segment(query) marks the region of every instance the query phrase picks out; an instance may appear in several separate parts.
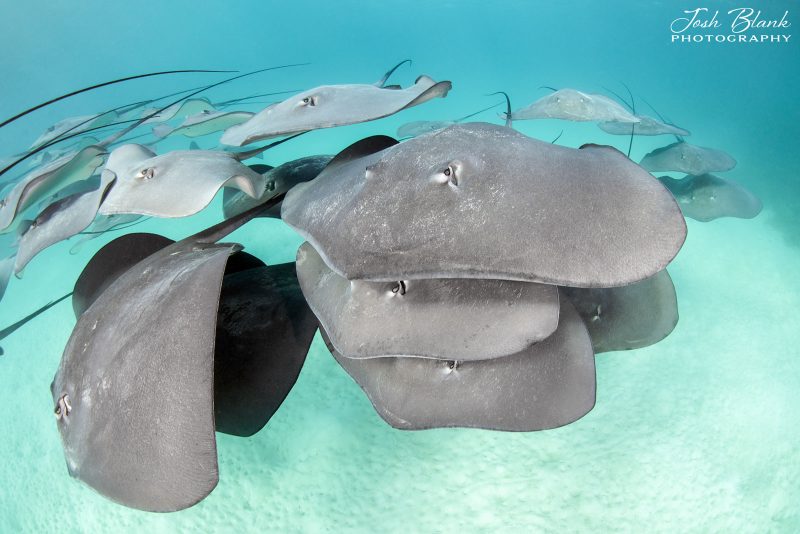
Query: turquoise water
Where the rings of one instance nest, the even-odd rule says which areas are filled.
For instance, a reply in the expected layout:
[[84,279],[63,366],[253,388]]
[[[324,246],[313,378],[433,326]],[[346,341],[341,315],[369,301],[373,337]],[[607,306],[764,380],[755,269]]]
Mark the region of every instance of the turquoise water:
[[[546,94],[539,86],[572,87],[591,92],[624,91],[621,82],[693,134],[690,143],[724,149],[739,161],[725,176],[742,183],[763,201],[764,211],[753,220],[723,219],[704,224],[689,219],[687,242],[670,268],[679,299],[680,323],[667,339],[647,349],[597,355],[597,407],[577,422],[555,430],[522,434],[456,429],[404,432],[389,428],[317,337],[295,388],[267,426],[251,439],[217,435],[221,482],[198,506],[172,514],[146,514],[111,503],[68,475],[53,414],[49,385],[75,321],[69,303],[60,304],[1,342],[6,354],[0,358],[0,532],[209,531],[431,531],[435,532],[532,531],[797,532],[800,528],[800,318],[800,216],[800,125],[800,49],[796,41],[779,44],[671,44],[668,24],[693,4],[670,0],[652,2],[528,1],[243,2],[10,2],[1,3],[0,118],[84,85],[135,73],[182,68],[249,69],[309,61],[308,66],[245,78],[208,94],[214,99],[337,83],[371,83],[404,57],[415,60],[395,75],[404,86],[421,73],[454,82],[450,95],[379,121],[311,133],[265,154],[264,162],[276,164],[308,154],[335,153],[359,138],[376,133],[393,135],[399,125],[415,119],[454,119],[493,103],[485,94],[504,89],[518,108]],[[1,155],[19,152],[55,121],[218,80],[210,76],[188,75],[132,82],[85,94],[42,110],[0,130]],[[0,328],[70,290],[91,255],[117,233],[92,240],[71,256],[73,240],[53,246],[32,261],[21,280],[13,279],[0,305]],[[269,263],[291,261],[302,239],[278,220],[257,219],[229,237]],[[627,138],[607,135],[591,123],[528,121],[516,123],[521,132],[549,141],[563,131],[559,144],[605,143],[627,151]],[[222,218],[219,197],[204,212],[184,220],[149,220],[134,228],[180,239]],[[800,23],[797,4],[783,0],[764,3],[767,12]],[[671,137],[636,138],[631,156],[636,161]],[[187,145],[179,139],[158,146],[159,152]],[[734,3],[707,2],[712,9],[728,10]],[[202,148],[213,148],[215,136],[198,140]],[[491,111],[478,118],[499,123]]]

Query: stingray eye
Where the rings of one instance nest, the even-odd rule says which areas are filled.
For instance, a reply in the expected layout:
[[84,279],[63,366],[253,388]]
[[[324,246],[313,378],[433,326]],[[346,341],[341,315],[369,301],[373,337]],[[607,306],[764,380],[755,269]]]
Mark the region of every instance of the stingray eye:
[[442,170],[435,173],[431,178],[432,181],[442,184],[448,183],[452,186],[457,187],[459,184],[459,178],[461,166],[459,162],[455,161],[449,164]]
[[141,170],[137,176],[139,178],[145,180],[149,180],[153,178],[155,173],[155,169],[153,168],[146,168]]
[[395,285],[391,290],[392,293],[396,295],[405,295],[406,293],[406,285],[404,281],[398,281]]
[[56,407],[54,412],[57,419],[59,420],[70,415],[71,409],[71,404],[69,398],[67,394],[63,394],[59,399]]
[[275,184],[274,180],[269,180],[266,184],[266,191],[274,191],[276,187]]
[[449,373],[458,369],[460,365],[460,362],[455,360],[451,360],[446,362],[446,366]]
[[1,199],[0,200],[0,208],[4,208],[5,207],[7,203],[7,199],[5,198]]
[[556,97],[556,102],[559,103],[561,102],[561,98],[560,97]]
[[300,105],[309,107],[313,107],[316,106],[317,102],[317,98],[314,96],[308,96],[310,97],[306,97],[301,100]]

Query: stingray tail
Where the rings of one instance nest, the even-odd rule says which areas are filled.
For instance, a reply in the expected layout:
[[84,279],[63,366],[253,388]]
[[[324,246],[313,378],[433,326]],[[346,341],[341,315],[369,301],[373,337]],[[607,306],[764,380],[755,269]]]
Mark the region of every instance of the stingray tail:
[[486,96],[500,95],[504,95],[506,102],[506,111],[501,115],[505,120],[505,126],[513,129],[512,117],[511,106],[510,98],[507,93],[503,91],[492,93]]
[[401,66],[406,63],[412,64],[412,59],[405,59],[393,67],[383,75],[383,77],[375,83],[376,87],[384,88],[386,83],[392,74]]

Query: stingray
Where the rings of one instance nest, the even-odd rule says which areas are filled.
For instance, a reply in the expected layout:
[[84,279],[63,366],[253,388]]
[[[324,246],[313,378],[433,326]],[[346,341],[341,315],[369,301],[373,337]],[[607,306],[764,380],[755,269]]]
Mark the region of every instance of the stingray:
[[666,123],[645,115],[637,115],[641,122],[632,125],[630,122],[621,122],[611,121],[598,123],[598,126],[605,132],[615,135],[631,135],[631,128],[633,128],[633,133],[637,135],[652,136],[669,134],[667,135],[686,136],[691,135],[689,131],[679,127]]
[[220,151],[175,151],[159,156],[142,145],[131,144],[122,146],[111,152],[103,173],[110,173],[116,176],[117,182],[101,206],[99,213],[105,215],[123,213],[132,213],[162,217],[184,217],[198,212],[207,206],[222,186],[234,187],[254,198],[260,198],[265,189],[265,181],[263,177],[239,162],[236,155]]
[[511,116],[512,120],[535,119],[560,119],[572,121],[612,121],[630,123],[637,123],[641,121],[615,101],[603,95],[597,94],[584,93],[573,89],[561,89],[536,101],[528,106],[513,112]]
[[142,118],[146,119],[142,124],[160,123],[168,121],[175,117],[183,118],[207,111],[215,111],[214,105],[206,98],[190,98],[171,105],[161,111],[157,108],[149,108],[143,111]]
[[[72,295],[72,293],[69,293],[45,305],[28,315],[5,328],[0,331],[0,341],[1,341],[32,320],[46,311]],[[4,350],[0,346],[0,355],[4,355]]]
[[672,171],[695,175],[700,175],[712,172],[720,172],[733,169],[737,163],[733,157],[721,150],[692,145],[686,142],[677,142],[655,150],[644,156],[640,163],[642,167],[651,172]]
[[593,146],[576,150],[531,139],[511,129],[482,122],[455,126],[398,144],[387,137],[367,138],[338,154],[315,180],[295,186],[287,195],[282,208],[282,218],[312,244],[332,269],[346,278],[385,281],[433,278],[482,278],[514,280],[583,287],[621,286],[648,277],[665,268],[682,246],[686,232],[685,222],[672,195],[653,177],[614,148]]
[[[333,156],[323,155],[305,157],[290,161],[274,168],[264,165],[251,165],[250,168],[264,175],[265,183],[265,195],[271,195],[285,193],[299,183],[306,182],[314,179],[331,160]],[[245,211],[264,201],[249,196],[243,192],[233,188],[225,187],[223,191],[223,209],[224,217],[228,218]],[[280,204],[263,212],[260,216],[280,218]]]
[[220,140],[224,144],[240,146],[264,139],[312,130],[365,122],[388,116],[438,97],[445,97],[453,85],[449,81],[437,82],[423,74],[416,80],[414,85],[405,89],[398,89],[366,84],[332,85],[316,87],[291,97],[260,112],[248,121],[227,129]]
[[512,431],[530,431],[554,428],[574,422],[592,409],[595,403],[595,363],[590,340],[585,325],[569,303],[562,299],[558,329],[548,338],[518,353],[501,358],[475,361],[445,360],[399,357],[393,358],[349,359],[331,350],[335,358],[362,388],[381,417],[394,428],[409,430],[448,427],[468,427]]
[[79,317],[51,386],[57,421],[69,472],[101,494],[121,504],[148,511],[173,511],[192,506],[211,492],[218,482],[215,433],[214,382],[214,352],[218,307],[225,268],[231,253],[242,247],[236,244],[216,244],[262,209],[258,208],[162,249],[129,268],[111,282]]
[[[214,400],[216,431],[241,436],[250,436],[262,428],[280,405],[295,382],[317,328],[317,322],[307,305],[300,289],[293,263],[266,267],[261,260],[240,250],[229,257],[225,268],[218,315],[214,362]],[[78,318],[113,281],[140,261],[175,242],[155,234],[129,234],[110,242],[97,253],[87,265],[75,285],[73,303],[75,313]]]
[[198,137],[221,131],[246,121],[253,117],[254,113],[242,111],[233,111],[229,112],[217,111],[211,111],[207,112],[202,112],[188,117],[178,126],[174,128],[163,124],[153,128],[154,135],[160,138],[164,138],[173,135],[179,134],[188,137]]
[[73,194],[51,204],[40,213],[21,237],[15,263],[15,273],[19,274],[32,259],[40,252],[52,245],[77,234],[88,227],[92,222],[101,204],[115,180],[113,175],[104,173],[99,186],[93,191]]
[[0,232],[5,231],[10,227],[26,209],[42,200],[56,191],[71,184],[85,179],[91,176],[102,163],[106,153],[100,145],[90,145],[78,151],[64,156],[44,167],[36,169],[21,179],[7,195],[0,202]]
[[397,135],[399,138],[414,137],[439,130],[455,124],[461,123],[466,120],[489,110],[500,104],[495,104],[486,108],[451,121],[415,121],[403,124],[397,129]]
[[659,179],[675,197],[684,215],[693,219],[703,222],[708,222],[721,217],[733,217],[747,219],[755,218],[762,211],[762,204],[760,200],[744,187],[736,182],[709,174],[697,176],[688,175],[681,179],[674,179],[667,176],[659,177]]
[[34,141],[30,148],[35,148],[44,145],[70,131],[81,132],[90,129],[97,129],[101,127],[109,125],[118,119],[118,115],[113,112],[92,115],[68,118],[58,122],[50,127]]
[[649,278],[623,287],[585,289],[561,287],[558,292],[570,300],[587,326],[595,353],[636,349],[652,345],[660,341],[672,332],[678,321],[677,297],[673,283],[667,271],[664,270]]
[[304,243],[297,252],[297,271],[303,293],[337,351],[348,358],[370,358],[392,356],[404,356],[469,361],[496,358],[519,352],[551,335],[558,325],[558,292],[555,286],[516,281],[468,279],[438,279],[389,282],[348,281],[332,271],[310,244]]

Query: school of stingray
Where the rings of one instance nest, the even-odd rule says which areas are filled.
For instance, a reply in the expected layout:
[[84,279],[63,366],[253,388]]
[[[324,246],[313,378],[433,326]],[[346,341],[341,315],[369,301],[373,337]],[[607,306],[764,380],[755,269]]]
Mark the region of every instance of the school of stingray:
[[[314,154],[274,166],[248,162],[274,146],[314,130],[371,121],[447,96],[453,85],[422,74],[408,88],[387,83],[406,60],[372,84],[325,85],[287,94],[268,92],[218,103],[199,95],[215,86],[283,66],[232,76],[209,85],[60,121],[35,140],[29,150],[3,160],[0,181],[0,292],[41,250],[72,237],[76,244],[108,232],[123,231],[89,260],[71,292],[0,331],[0,340],[69,296],[77,319],[51,386],[54,411],[69,474],[115,502],[146,511],[177,511],[205,498],[218,483],[215,431],[245,437],[260,431],[293,388],[318,329],[336,360],[361,388],[379,415],[392,427],[408,430],[465,427],[509,431],[537,431],[566,425],[584,416],[596,404],[595,354],[651,346],[670,334],[679,320],[676,292],[666,268],[681,249],[688,232],[684,217],[708,222],[721,217],[755,218],[762,203],[741,185],[715,174],[733,169],[737,161],[722,150],[692,145],[685,140],[690,134],[653,110],[658,118],[636,113],[634,100],[561,88],[514,112],[507,94],[500,124],[466,121],[477,112],[452,120],[418,121],[401,125],[397,139],[384,135],[367,136],[332,156]],[[606,134],[675,136],[675,142],[653,151],[637,163],[615,148],[588,143],[576,149],[525,136],[513,128],[516,120],[594,121]],[[225,237],[256,217],[280,218],[305,239],[293,263],[268,265]],[[142,217],[186,218],[204,209],[221,194],[224,221],[177,242],[157,234],[123,232]],[[169,71],[109,81],[55,98],[3,122],[0,128],[54,102],[131,79],[186,71]],[[186,137],[186,149],[158,153],[158,142],[166,138]],[[236,109],[270,96],[282,98],[256,113]],[[199,149],[195,138],[217,142],[214,150]],[[653,175],[662,172],[683,172],[683,179]]]

